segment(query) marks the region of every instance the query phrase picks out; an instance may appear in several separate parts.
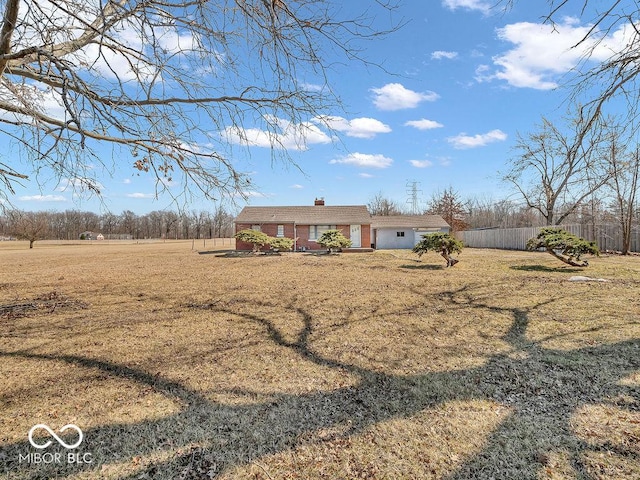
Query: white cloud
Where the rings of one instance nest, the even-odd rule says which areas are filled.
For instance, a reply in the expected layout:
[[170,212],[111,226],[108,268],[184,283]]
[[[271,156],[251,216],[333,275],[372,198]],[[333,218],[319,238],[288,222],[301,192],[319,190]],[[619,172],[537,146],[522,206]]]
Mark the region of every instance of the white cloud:
[[525,22],[510,24],[497,30],[498,39],[514,44],[514,48],[502,54],[493,57],[493,69],[487,65],[480,65],[476,70],[476,80],[480,82],[496,80],[504,80],[513,87],[546,90],[558,87],[557,79],[577,66],[583,59],[588,48],[595,48],[590,55],[590,60],[603,61],[611,57],[613,51],[621,51],[631,38],[631,33],[628,27],[622,27],[604,38],[602,42],[597,46],[590,40],[583,43],[580,47],[575,47],[588,33],[592,26],[588,25],[580,26],[575,18],[566,17],[563,21],[553,25]]
[[311,144],[325,144],[331,142],[331,138],[312,122],[303,122],[299,124],[295,124],[284,119],[274,118],[270,118],[266,120],[270,123],[274,130],[263,130],[255,128],[243,129],[237,126],[229,127],[222,131],[221,135],[229,142],[242,145],[266,148],[280,148],[290,150],[307,150]]
[[197,38],[193,36],[191,32],[179,32],[176,28],[164,27],[157,27],[153,30],[160,46],[166,51],[172,53],[182,53],[191,52],[198,49],[198,42]]
[[134,193],[126,194],[125,196],[129,198],[138,199],[151,199],[156,197],[154,196],[156,195],[148,193],[148,194],[143,193],[138,192]]
[[23,196],[19,197],[19,200],[24,201],[47,202],[65,202],[68,200],[64,196],[60,195],[54,195],[48,194],[50,195],[41,195]]
[[442,3],[445,7],[453,11],[459,8],[468,10],[479,11],[486,15],[489,13],[492,7],[495,3],[490,1],[488,2],[484,0],[443,0]]
[[456,136],[447,138],[447,141],[453,145],[457,149],[467,149],[481,147],[488,145],[490,143],[506,140],[507,134],[498,129],[495,129],[484,134],[477,134],[472,136],[462,133]]
[[322,85],[304,82],[300,82],[302,83],[299,83],[300,87],[305,90],[311,92],[319,92],[323,91],[325,87]]
[[374,175],[367,173],[359,173],[358,176],[360,176],[362,178],[373,178],[374,176]]
[[341,158],[332,160],[328,163],[333,164],[345,164],[365,168],[377,168],[381,169],[389,167],[393,163],[392,159],[380,154],[365,154],[356,152]]
[[415,128],[419,130],[427,130],[440,128],[444,125],[436,121],[425,119],[416,120],[408,121],[403,126],[410,126]]
[[457,58],[458,54],[457,52],[449,51],[435,51],[431,53],[431,58],[436,60],[445,59],[452,59]]
[[273,196],[273,194],[268,194],[257,191],[251,190],[246,190],[248,191],[238,192],[234,192],[232,195],[235,197],[239,197],[260,198],[268,198]]
[[96,180],[89,178],[69,178],[61,180],[56,189],[58,191],[63,192],[69,190],[67,189],[84,191],[86,190],[93,189],[100,191],[104,190],[104,186]]
[[155,67],[138,60],[130,58],[122,54],[94,44],[90,44],[77,53],[81,61],[90,64],[103,77],[111,80],[116,79],[124,81],[134,81],[138,79],[147,80],[157,74]]
[[381,110],[390,111],[413,108],[417,107],[422,101],[434,101],[440,98],[438,94],[430,91],[422,93],[413,91],[406,88],[402,85],[398,83],[391,83],[379,88],[374,88],[370,89],[375,95],[373,101],[375,106]]
[[302,185],[298,184],[294,184],[289,187],[289,188],[294,189],[303,189],[304,187]]
[[378,134],[391,132],[391,128],[378,120],[371,118],[357,118],[350,120],[337,116],[328,116],[321,119],[323,121],[331,128],[337,131],[345,132],[347,136],[358,138],[373,138]]
[[433,166],[433,162],[432,162],[428,160],[410,160],[410,164],[415,167],[418,168],[427,168]]
[[130,184],[132,183],[131,179],[125,178],[122,183],[125,184]]

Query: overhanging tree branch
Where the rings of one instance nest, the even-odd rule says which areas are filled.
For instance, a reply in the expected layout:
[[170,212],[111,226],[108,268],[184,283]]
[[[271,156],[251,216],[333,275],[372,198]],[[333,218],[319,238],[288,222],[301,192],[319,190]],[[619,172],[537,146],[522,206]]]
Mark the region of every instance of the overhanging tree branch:
[[[397,23],[383,32],[373,27],[374,10],[353,18],[342,18],[338,0],[265,1],[255,0],[164,1],[160,0],[129,1],[73,0],[8,0],[0,29],[0,123],[3,133],[20,140],[36,170],[71,173],[84,167],[87,157],[107,162],[98,152],[100,143],[122,146],[118,158],[130,158],[135,170],[159,175],[161,182],[168,173],[191,181],[186,183],[205,195],[242,193],[249,180],[228,157],[232,141],[223,134],[233,128],[241,139],[247,129],[262,129],[271,141],[271,154],[292,163],[279,134],[283,124],[300,125],[325,115],[341,103],[329,87],[329,70],[339,63],[356,60],[367,63],[357,42],[368,41],[395,30]],[[325,86],[319,91],[300,87],[311,78]],[[378,2],[368,8],[394,9],[394,5]],[[143,150],[147,158],[134,157]],[[5,183],[9,178],[0,172]]]

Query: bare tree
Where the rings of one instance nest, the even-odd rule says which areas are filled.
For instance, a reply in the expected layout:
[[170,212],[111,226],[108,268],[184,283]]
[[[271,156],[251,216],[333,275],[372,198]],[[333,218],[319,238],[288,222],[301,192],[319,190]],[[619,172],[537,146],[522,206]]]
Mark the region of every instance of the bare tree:
[[[165,239],[173,238],[178,239],[178,225],[180,218],[178,214],[174,212],[170,211],[163,212],[164,228],[163,238]],[[171,233],[173,230],[173,234]]]
[[204,212],[198,212],[194,210],[191,214],[193,225],[195,231],[194,234],[194,238],[197,239],[204,238],[202,235],[206,217]]
[[609,183],[609,186],[613,193],[615,208],[614,210],[621,227],[622,235],[622,248],[621,253],[625,255],[629,254],[631,246],[631,236],[634,223],[634,218],[639,184],[640,168],[640,147],[636,147],[635,151],[628,153],[621,152],[612,141],[610,159],[613,174]]
[[480,197],[476,196],[467,199],[464,203],[467,213],[465,218],[471,228],[507,228],[515,226],[515,217],[516,205],[512,202],[505,199],[497,201],[490,197],[484,196]]
[[9,221],[11,234],[19,239],[28,240],[30,249],[32,249],[35,241],[45,238],[48,232],[49,223],[48,220],[48,214],[45,212],[29,212],[14,210],[9,212]]
[[526,137],[519,135],[516,148],[520,153],[510,161],[510,170],[503,176],[503,180],[512,185],[524,200],[528,207],[539,212],[545,220],[546,226],[560,224],[589,197],[606,183],[611,176],[602,149],[604,139],[611,131],[607,125],[602,122],[592,123],[578,113],[575,119],[571,120],[567,129],[569,133],[543,116],[542,123],[534,133],[530,133]]
[[132,235],[132,237],[136,238],[136,226],[137,218],[136,214],[132,211],[128,210],[124,210],[118,218],[118,223],[120,227],[120,233]]
[[110,235],[114,233],[120,221],[119,217],[114,214],[110,212],[108,212],[102,215],[101,224],[103,233]]
[[371,198],[367,204],[370,215],[390,216],[391,215],[401,215],[404,213],[399,205],[394,201],[386,197],[382,191],[380,191]]
[[227,211],[223,205],[216,205],[214,213],[211,219],[213,230],[211,233],[210,238],[217,237],[217,238],[226,237],[230,237],[234,235],[234,217]]
[[[274,150],[290,161],[283,147],[282,125],[290,125],[301,149],[308,133],[319,128],[311,120],[322,118],[338,102],[328,85],[328,67],[356,59],[364,61],[358,40],[369,40],[385,33],[373,28],[376,9],[393,9],[385,0],[374,2],[357,18],[342,18],[342,2],[328,0],[276,1],[254,0],[156,0],[136,1],[114,0],[5,0],[0,29],[0,132],[18,142],[38,172],[47,172],[77,188],[99,193],[101,188],[92,163],[113,171],[115,166],[96,151],[99,145],[110,145],[115,158],[131,158],[129,165],[137,175],[147,173],[156,177],[156,194],[167,190],[167,185],[179,183],[184,194],[194,191],[209,197],[226,192],[244,193],[250,181],[229,158],[228,151],[232,138],[248,141],[246,128],[262,129]],[[15,182],[25,181],[32,172],[0,163],[1,194],[12,193]],[[305,87],[310,80],[324,87],[319,89]]]

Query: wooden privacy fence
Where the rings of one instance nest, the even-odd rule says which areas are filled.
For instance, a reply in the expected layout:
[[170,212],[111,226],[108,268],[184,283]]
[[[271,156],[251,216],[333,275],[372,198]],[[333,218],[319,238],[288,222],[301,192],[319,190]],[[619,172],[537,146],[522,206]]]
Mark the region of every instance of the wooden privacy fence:
[[[466,247],[477,248],[489,248],[513,250],[526,250],[526,244],[529,239],[536,236],[542,227],[527,227],[523,228],[471,230],[454,233],[456,237],[462,241]],[[601,251],[622,249],[622,235],[620,226],[613,224],[604,224],[600,225],[560,225],[560,227],[580,237],[596,242]],[[634,252],[640,252],[640,228],[636,227],[632,232],[630,250]]]

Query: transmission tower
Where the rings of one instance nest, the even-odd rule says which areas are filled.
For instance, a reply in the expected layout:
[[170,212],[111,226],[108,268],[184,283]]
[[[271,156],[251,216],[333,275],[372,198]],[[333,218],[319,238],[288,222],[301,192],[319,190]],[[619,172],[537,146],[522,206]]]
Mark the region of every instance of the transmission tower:
[[410,208],[411,214],[416,215],[420,213],[419,200],[419,195],[422,191],[418,189],[419,182],[415,181],[408,181],[406,185],[407,190],[406,192],[409,197],[406,203],[410,204]]

